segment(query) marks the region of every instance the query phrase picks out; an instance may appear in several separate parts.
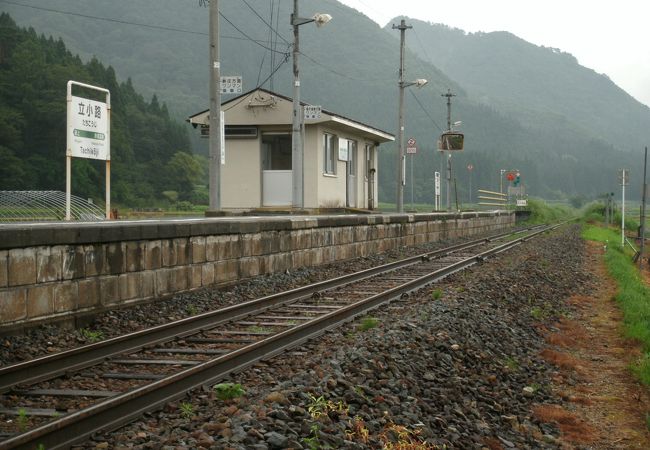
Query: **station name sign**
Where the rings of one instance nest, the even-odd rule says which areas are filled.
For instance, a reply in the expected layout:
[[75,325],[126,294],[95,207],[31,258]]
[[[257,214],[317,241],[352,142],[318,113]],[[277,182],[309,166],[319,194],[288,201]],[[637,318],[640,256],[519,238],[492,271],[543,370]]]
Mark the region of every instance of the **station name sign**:
[[103,160],[110,161],[110,153],[108,109],[106,103],[75,96],[71,96],[71,100],[68,104],[67,145],[67,156]]

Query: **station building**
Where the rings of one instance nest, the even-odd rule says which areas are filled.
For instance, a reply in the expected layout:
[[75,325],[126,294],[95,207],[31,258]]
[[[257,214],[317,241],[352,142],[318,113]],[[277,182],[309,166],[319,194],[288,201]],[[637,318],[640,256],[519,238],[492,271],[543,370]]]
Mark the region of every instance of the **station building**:
[[[292,207],[292,124],[293,108],[292,99],[268,90],[258,88],[221,104],[225,119],[225,160],[222,160],[220,185],[222,209],[241,210],[287,209]],[[304,145],[304,208],[311,210],[328,210],[346,208],[373,210],[377,207],[377,149],[380,144],[396,140],[392,134],[323,109],[318,117],[305,118],[303,139]],[[189,117],[188,121],[195,127],[200,127],[203,136],[209,136],[209,109]]]

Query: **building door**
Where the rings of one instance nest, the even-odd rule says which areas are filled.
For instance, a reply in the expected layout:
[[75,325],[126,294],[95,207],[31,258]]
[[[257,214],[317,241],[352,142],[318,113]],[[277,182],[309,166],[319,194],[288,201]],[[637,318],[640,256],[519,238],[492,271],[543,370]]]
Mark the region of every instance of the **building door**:
[[292,206],[292,168],[291,133],[262,133],[261,153],[262,161],[262,206]]
[[365,181],[367,192],[366,201],[367,199],[367,209],[373,210],[376,206],[375,195],[375,180],[376,170],[374,162],[374,146],[370,144],[366,144],[365,149],[365,171],[364,169],[365,177]]
[[355,208],[357,205],[357,162],[358,158],[357,151],[357,142],[352,140],[348,140],[348,154],[346,182],[347,189],[346,190],[346,206]]

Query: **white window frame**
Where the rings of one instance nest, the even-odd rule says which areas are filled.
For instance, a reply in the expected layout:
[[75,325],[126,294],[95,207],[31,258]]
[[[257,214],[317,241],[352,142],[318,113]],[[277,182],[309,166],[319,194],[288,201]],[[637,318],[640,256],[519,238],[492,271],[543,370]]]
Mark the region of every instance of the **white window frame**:
[[331,133],[323,133],[323,153],[324,157],[323,162],[323,175],[332,176],[337,175],[338,149],[338,140],[336,135]]

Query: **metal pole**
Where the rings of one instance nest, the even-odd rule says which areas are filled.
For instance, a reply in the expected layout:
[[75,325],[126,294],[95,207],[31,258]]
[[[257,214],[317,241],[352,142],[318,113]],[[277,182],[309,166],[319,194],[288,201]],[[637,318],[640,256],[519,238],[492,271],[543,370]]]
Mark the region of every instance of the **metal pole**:
[[68,155],[66,157],[66,204],[65,221],[71,221],[71,172],[72,156]]
[[410,175],[411,195],[411,208],[413,211],[414,207],[414,188],[413,163],[413,159],[414,155],[412,154],[411,153],[410,160]]
[[404,153],[404,70],[405,30],[413,27],[407,26],[403,18],[399,26],[393,25],[393,29],[400,29],[400,48],[399,87],[399,102],[398,125],[398,146],[397,177],[397,194],[396,202],[397,212],[404,213],[403,199],[404,187],[405,182],[404,177],[404,166],[405,162]]
[[209,154],[210,158],[209,173],[209,196],[210,210],[219,210],[221,207],[220,190],[220,177],[221,155],[223,150],[221,146],[221,118],[220,109],[221,99],[220,90],[219,13],[218,0],[210,0],[210,21],[209,28],[210,51],[210,115]]
[[472,172],[470,169],[469,178],[469,202],[471,205],[472,201]]
[[622,202],[621,209],[622,213],[621,226],[621,244],[623,248],[625,244],[625,234],[624,236],[625,228],[625,171],[623,171],[622,195]]
[[646,179],[647,165],[647,147],[646,145],[644,155],[644,165],[643,184],[642,203],[641,208],[641,212],[640,239],[639,262],[639,269],[643,268],[644,242],[645,244],[645,217],[646,209],[647,187]]
[[293,13],[291,17],[291,22],[293,26],[294,39],[293,52],[293,72],[294,76],[293,93],[292,143],[292,203],[295,208],[303,208],[304,204],[303,199],[303,153],[302,130],[302,117],[300,105],[300,89],[299,66],[298,56],[299,52],[299,25],[296,20],[299,18],[298,5],[298,0],[294,0],[294,4]]
[[[451,160],[452,154],[450,151],[447,160],[447,201],[447,210],[451,212],[451,183],[452,169]],[[451,131],[451,98],[456,94],[452,94],[449,88],[447,94],[442,94],[443,97],[447,97],[447,131]]]

